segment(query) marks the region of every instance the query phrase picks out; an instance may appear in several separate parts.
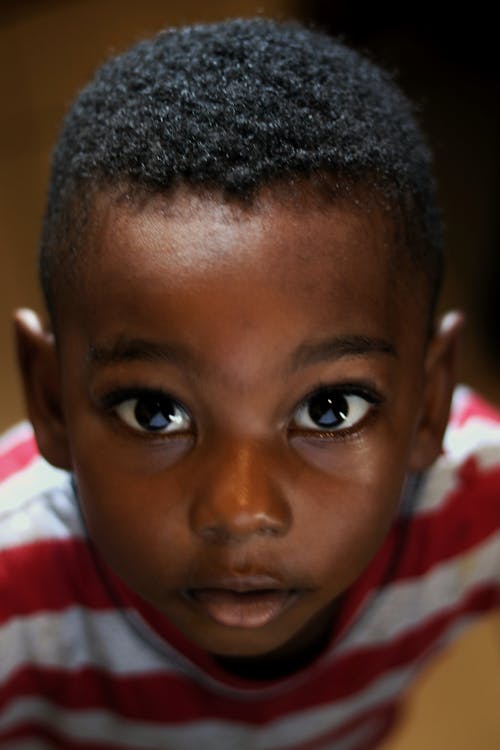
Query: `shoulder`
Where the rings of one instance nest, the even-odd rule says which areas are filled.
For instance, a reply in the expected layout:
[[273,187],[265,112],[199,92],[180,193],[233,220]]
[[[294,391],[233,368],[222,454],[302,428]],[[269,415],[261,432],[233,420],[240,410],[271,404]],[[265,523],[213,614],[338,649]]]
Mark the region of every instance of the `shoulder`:
[[473,391],[464,387],[459,387],[454,396],[449,425],[444,438],[442,459],[438,464],[436,473],[448,474],[452,490],[475,500],[475,509],[478,513],[481,508],[485,513],[487,503],[492,506],[492,521],[500,530],[500,411]]
[[500,412],[472,391],[460,386],[455,394],[448,428],[444,440],[442,454],[428,473],[422,479],[416,502],[411,511],[412,524],[419,532],[418,554],[422,556],[425,552],[432,563],[456,566],[460,560],[461,569],[500,582]]
[[483,469],[500,465],[500,410],[489,403],[471,389],[461,386],[455,390],[448,428],[445,435],[444,448],[445,453],[457,462],[465,460],[472,455],[476,456]]
[[54,584],[66,573],[67,563],[63,561],[62,551],[69,550],[74,558],[75,544],[85,536],[69,475],[50,466],[38,453],[31,428],[26,422],[17,426],[0,438],[0,621],[17,611],[21,612],[28,606],[23,600],[29,600],[34,590],[39,588],[36,582],[41,583],[41,575],[48,575]]
[[95,577],[92,560],[87,548],[85,531],[73,489],[70,475],[49,465],[38,453],[31,428],[26,422],[17,426],[0,438],[0,641],[13,636],[11,623],[28,623],[41,612],[56,612],[80,600],[93,599],[96,588],[100,592],[99,584],[91,585]]
[[55,536],[81,534],[81,525],[75,507],[71,479],[68,473],[50,466],[38,453],[32,429],[28,422],[22,422],[0,437],[0,551],[13,544],[17,545]]
[[492,503],[495,499],[498,512],[498,522],[500,527],[500,411],[486,401],[473,391],[461,385],[455,392],[448,427],[445,434],[442,453],[424,479],[424,491],[420,497],[419,512],[433,512],[446,505],[451,498],[458,492],[471,498],[479,494],[490,496]]

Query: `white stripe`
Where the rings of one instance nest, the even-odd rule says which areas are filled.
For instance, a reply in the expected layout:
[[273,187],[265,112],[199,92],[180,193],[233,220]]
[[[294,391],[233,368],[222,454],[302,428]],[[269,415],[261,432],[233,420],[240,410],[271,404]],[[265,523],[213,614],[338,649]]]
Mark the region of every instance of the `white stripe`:
[[[57,483],[54,482],[54,469],[40,459],[36,459],[34,464],[13,478],[7,494],[0,490],[0,550],[14,547],[36,541],[55,539],[64,539],[84,536],[84,530],[80,516],[76,507],[69,475],[64,472],[57,472]],[[28,476],[33,472],[37,478],[41,475],[40,490],[39,494],[33,495],[32,477]],[[31,496],[22,491],[31,485]]]
[[463,384],[459,384],[455,386],[453,393],[451,407],[451,417],[455,419],[461,415],[469,402],[474,397],[474,393],[470,387]]
[[475,455],[481,468],[486,469],[500,463],[500,423],[483,417],[471,417],[460,427],[450,427],[445,435],[444,446],[446,451],[455,464],[461,463],[471,455]]
[[355,648],[381,646],[415,629],[419,629],[434,617],[458,606],[462,600],[478,586],[490,583],[500,585],[500,530],[481,545],[434,567],[423,577],[396,583],[374,592],[371,601],[364,609],[359,620],[354,624],[344,640],[339,643],[331,656],[336,658]]
[[35,615],[10,619],[0,629],[0,682],[5,681],[11,673],[25,666],[33,665],[46,668],[56,668],[70,671],[85,667],[96,667],[109,671],[117,676],[139,674],[145,672],[155,673],[173,671],[166,657],[161,659],[154,648],[136,635],[124,611],[114,611],[97,612],[78,607],[72,607],[58,613],[43,612]]
[[412,508],[412,517],[417,518],[429,513],[434,513],[439,511],[448,501],[450,493],[457,487],[457,466],[449,460],[448,456],[441,456],[435,463],[431,469],[423,476],[421,486],[417,489],[418,494],[416,506]]
[[26,466],[3,481],[0,487],[0,509],[2,513],[14,511],[25,501],[54,488],[59,488],[66,485],[68,480],[68,473],[52,466],[36,453],[33,458]]

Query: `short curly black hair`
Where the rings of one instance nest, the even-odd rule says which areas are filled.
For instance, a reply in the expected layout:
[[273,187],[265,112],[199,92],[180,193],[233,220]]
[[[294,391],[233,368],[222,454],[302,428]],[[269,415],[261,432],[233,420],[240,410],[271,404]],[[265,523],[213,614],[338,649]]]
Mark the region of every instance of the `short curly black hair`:
[[53,311],[61,268],[67,278],[78,261],[91,204],[88,196],[124,183],[141,191],[168,192],[180,184],[220,191],[222,196],[248,202],[262,187],[304,179],[329,181],[337,185],[360,185],[388,200],[398,220],[404,244],[428,277],[435,300],[442,272],[442,232],[429,150],[416,123],[411,106],[388,74],[353,50],[325,34],[292,22],[284,23],[258,18],[168,29],[105,63],[77,98],[65,120],[54,156],[40,251],[41,282],[49,310]]

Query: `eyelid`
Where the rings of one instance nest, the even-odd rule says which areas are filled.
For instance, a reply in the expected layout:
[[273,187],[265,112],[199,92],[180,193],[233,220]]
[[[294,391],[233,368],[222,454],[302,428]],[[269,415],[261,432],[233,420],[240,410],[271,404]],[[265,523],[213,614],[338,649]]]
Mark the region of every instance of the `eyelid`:
[[317,385],[307,392],[297,405],[295,409],[307,403],[313,397],[327,391],[332,391],[344,395],[356,395],[375,405],[380,404],[385,401],[385,397],[374,382],[367,380],[363,380],[358,382],[346,381],[332,383],[321,381]]
[[190,414],[190,410],[185,406],[182,400],[175,395],[172,391],[148,386],[138,385],[130,385],[128,386],[119,386],[112,388],[108,388],[105,393],[97,398],[99,405],[105,409],[112,409],[120,403],[128,399],[137,398],[141,396],[148,396],[169,399],[180,406],[186,413]]

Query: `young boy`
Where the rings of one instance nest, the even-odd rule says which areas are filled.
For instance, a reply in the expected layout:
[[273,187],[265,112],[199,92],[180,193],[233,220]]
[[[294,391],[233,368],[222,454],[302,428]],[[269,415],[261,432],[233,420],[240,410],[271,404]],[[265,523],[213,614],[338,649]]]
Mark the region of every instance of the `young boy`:
[[338,42],[296,26],[259,19],[170,30],[107,63],[78,98],[65,122],[55,154],[41,249],[41,276],[51,322],[46,328],[33,312],[19,311],[16,320],[20,362],[37,446],[24,425],[4,437],[0,514],[1,674],[0,745],[9,748],[192,748],[292,750],[373,748],[392,727],[400,700],[425,661],[468,623],[500,602],[500,420],[493,410],[467,390],[457,390],[448,430],[459,314],[433,321],[441,274],[441,237],[429,156],[404,98],[385,74]]

